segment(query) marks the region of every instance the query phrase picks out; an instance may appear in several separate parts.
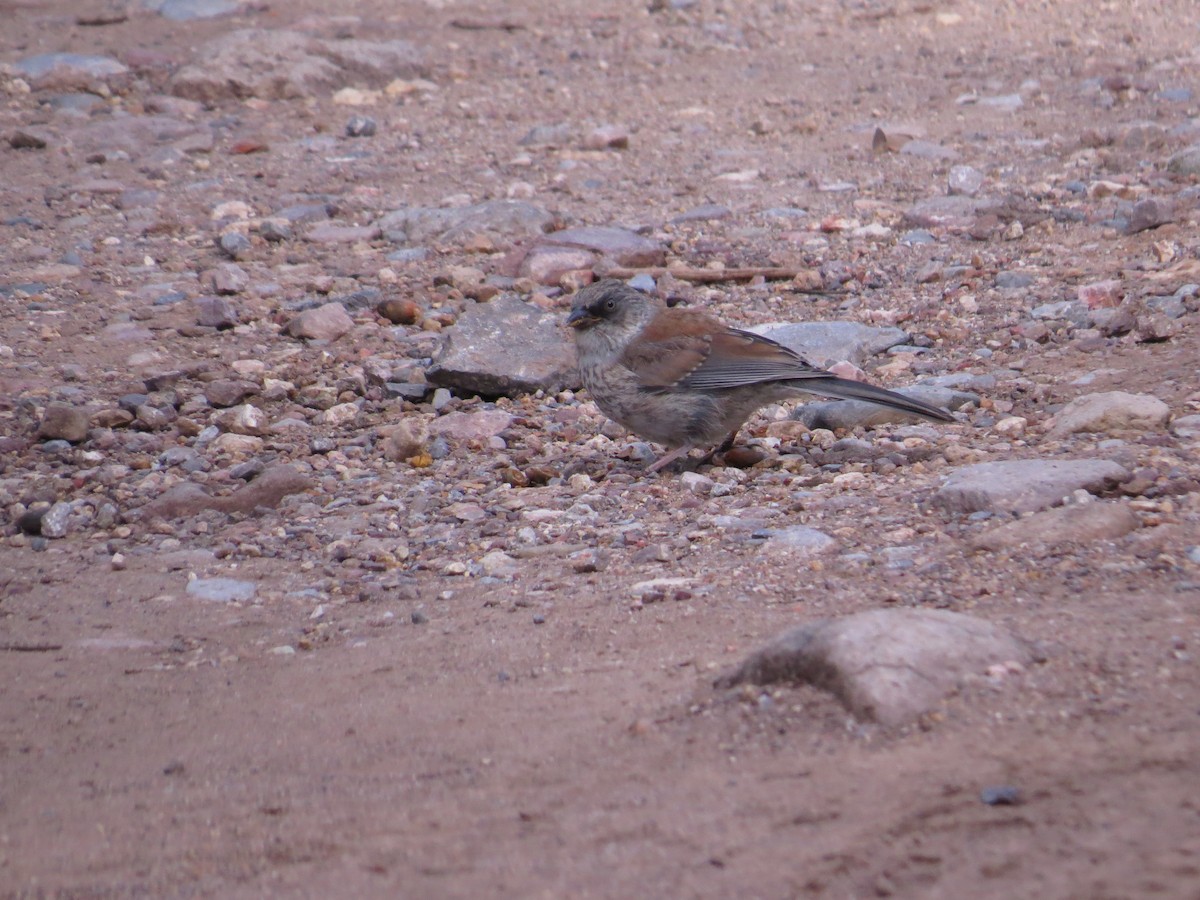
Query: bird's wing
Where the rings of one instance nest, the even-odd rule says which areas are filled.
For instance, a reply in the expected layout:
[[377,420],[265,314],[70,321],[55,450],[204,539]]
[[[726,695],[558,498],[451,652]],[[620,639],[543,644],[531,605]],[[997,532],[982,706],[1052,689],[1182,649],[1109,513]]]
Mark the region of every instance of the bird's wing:
[[621,362],[636,375],[641,386],[648,389],[716,390],[784,379],[829,378],[830,373],[814,367],[793,351],[776,342],[753,333],[729,328],[704,311],[673,308],[659,313],[624,352]]
[[661,390],[671,389],[705,363],[710,354],[713,332],[722,328],[718,321],[702,311],[673,308],[664,310],[653,318],[634,341],[627,346],[621,357],[621,363],[635,375],[641,388]]
[[831,373],[813,366],[792,350],[772,340],[750,332],[725,328],[711,336],[709,352],[705,360],[680,380],[679,386],[688,389],[709,390],[739,387],[762,382],[832,377]]

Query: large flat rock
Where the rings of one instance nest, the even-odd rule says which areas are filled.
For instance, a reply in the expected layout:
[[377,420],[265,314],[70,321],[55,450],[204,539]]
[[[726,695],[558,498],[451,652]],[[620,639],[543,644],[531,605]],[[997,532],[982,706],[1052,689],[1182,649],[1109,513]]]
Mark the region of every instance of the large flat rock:
[[1019,460],[982,463],[961,468],[951,473],[933,498],[934,504],[954,513],[970,513],[980,511],[1034,512],[1058,505],[1063,498],[1080,489],[1093,493],[1101,493],[1129,479],[1129,472],[1113,461],[1094,459],[1070,460]]
[[967,676],[984,675],[989,666],[1014,662],[1024,665],[1033,661],[1030,647],[1007,630],[982,619],[941,610],[891,609],[867,611],[843,618],[819,620],[789,631],[748,657],[738,669],[718,681],[718,686],[788,682],[808,683],[834,693],[859,719],[893,725],[905,723],[934,707]]
[[502,295],[489,302],[469,307],[448,332],[442,350],[426,374],[431,383],[487,397],[510,396],[542,390],[551,393],[579,385],[574,350],[563,331],[561,315],[544,311],[511,295]]

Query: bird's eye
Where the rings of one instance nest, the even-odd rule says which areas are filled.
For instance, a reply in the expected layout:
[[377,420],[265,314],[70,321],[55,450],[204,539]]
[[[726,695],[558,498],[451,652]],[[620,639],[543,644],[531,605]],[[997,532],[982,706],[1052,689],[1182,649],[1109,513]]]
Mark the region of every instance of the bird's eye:
[[616,309],[616,300],[609,298],[605,303],[605,308],[610,311]]

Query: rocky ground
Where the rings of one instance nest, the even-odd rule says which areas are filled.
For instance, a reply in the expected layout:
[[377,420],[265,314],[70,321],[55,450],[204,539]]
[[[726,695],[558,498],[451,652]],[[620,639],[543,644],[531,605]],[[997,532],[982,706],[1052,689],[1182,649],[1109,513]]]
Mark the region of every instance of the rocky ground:
[[[648,896],[1193,897],[1200,894],[1200,388],[1200,34],[1191,0],[1152,3],[790,0],[767,4],[458,3],[0,0],[0,529],[0,891],[6,896]],[[608,274],[776,336],[824,364],[953,408],[957,425],[896,422],[859,403],[765,408],[727,456],[652,477],[643,471],[658,449],[607,423],[577,386],[563,320],[572,288]]]

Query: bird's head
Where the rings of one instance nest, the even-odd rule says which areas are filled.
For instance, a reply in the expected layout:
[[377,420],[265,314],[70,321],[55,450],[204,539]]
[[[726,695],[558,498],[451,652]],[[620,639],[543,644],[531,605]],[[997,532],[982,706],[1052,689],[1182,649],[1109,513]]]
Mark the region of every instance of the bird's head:
[[640,292],[621,281],[614,279],[607,279],[592,284],[575,293],[567,325],[575,330],[577,339],[582,339],[588,332],[600,332],[614,336],[623,335],[632,336],[648,322],[662,306],[661,301]]

